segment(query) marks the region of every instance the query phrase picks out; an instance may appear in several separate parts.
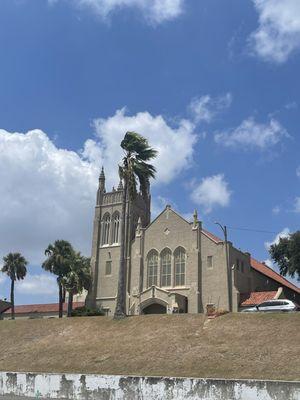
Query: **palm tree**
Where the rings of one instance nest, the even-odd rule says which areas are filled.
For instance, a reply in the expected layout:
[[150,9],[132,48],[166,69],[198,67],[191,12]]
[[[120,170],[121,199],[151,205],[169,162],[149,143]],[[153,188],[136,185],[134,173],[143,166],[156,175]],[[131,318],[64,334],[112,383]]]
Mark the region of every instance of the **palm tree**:
[[91,281],[90,262],[90,258],[85,257],[80,254],[80,252],[74,252],[70,266],[70,269],[66,276],[62,278],[62,283],[63,287],[68,293],[68,310],[67,314],[69,318],[72,312],[73,306],[73,298],[74,294],[81,293],[84,289],[87,290],[89,289]]
[[68,241],[62,240],[55,240],[54,244],[50,244],[45,251],[47,258],[43,263],[42,266],[45,270],[57,275],[57,281],[59,289],[59,318],[62,318],[63,312],[63,290],[62,281],[64,277],[69,273],[70,267],[71,262],[74,252],[72,245]]
[[19,253],[9,253],[7,256],[3,257],[4,264],[2,268],[2,272],[7,274],[11,280],[11,293],[10,297],[11,305],[11,318],[15,320],[14,297],[14,286],[16,280],[22,280],[25,278],[27,271],[26,266],[28,263],[26,259]]
[[156,157],[157,151],[150,147],[146,138],[135,132],[127,132],[124,137],[121,143],[121,146],[125,153],[121,165],[119,165],[119,174],[124,186],[124,193],[122,201],[121,221],[120,254],[119,277],[116,307],[114,315],[114,319],[120,319],[126,317],[126,311],[125,258],[125,246],[127,245],[126,240],[125,229],[126,213],[137,194],[137,182],[139,182],[142,194],[145,199],[148,194],[148,185],[150,178],[154,178],[156,170],[148,161]]

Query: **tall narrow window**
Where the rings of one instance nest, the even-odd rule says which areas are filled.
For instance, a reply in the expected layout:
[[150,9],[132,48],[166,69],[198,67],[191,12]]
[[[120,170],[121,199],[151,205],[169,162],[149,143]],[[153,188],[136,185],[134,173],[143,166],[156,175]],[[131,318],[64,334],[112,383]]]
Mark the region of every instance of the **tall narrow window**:
[[245,262],[241,261],[241,271],[243,274],[244,270],[244,263]]
[[103,217],[102,222],[102,237],[101,244],[104,245],[109,244],[110,232],[110,223],[111,221],[110,216],[107,212]]
[[110,260],[106,261],[105,268],[105,275],[111,275],[112,271],[112,262],[113,261]]
[[175,250],[174,254],[175,274],[175,286],[184,286],[185,284],[185,280],[186,260],[186,254],[185,250],[181,247],[180,247]]
[[113,226],[112,239],[112,243],[119,243],[119,237],[120,219],[120,215],[117,211],[113,216]]
[[158,254],[155,250],[151,250],[148,255],[147,258],[148,279],[148,287],[152,286],[153,285],[157,285],[158,277]]
[[171,286],[171,251],[168,249],[164,249],[161,254],[161,286],[163,287],[167,287]]
[[213,256],[207,256],[207,267],[208,269],[212,269],[213,267]]

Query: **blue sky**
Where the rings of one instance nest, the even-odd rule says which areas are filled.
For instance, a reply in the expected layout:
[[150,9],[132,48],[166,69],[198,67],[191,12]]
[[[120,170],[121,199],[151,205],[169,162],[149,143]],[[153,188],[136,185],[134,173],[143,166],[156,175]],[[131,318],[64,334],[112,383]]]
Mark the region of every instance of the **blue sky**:
[[[91,244],[91,227],[99,167],[105,165],[108,188],[117,183],[116,165],[120,157],[119,142],[126,130],[135,130],[145,135],[160,152],[156,164],[158,172],[156,181],[152,186],[154,216],[168,203],[189,219],[195,207],[205,227],[219,235],[215,220],[231,227],[250,230],[229,229],[229,237],[236,247],[249,251],[260,260],[268,260],[267,246],[279,235],[299,230],[300,212],[300,137],[298,130],[300,119],[300,5],[298,0],[225,0],[2,0],[0,4],[0,172],[1,176],[0,257],[11,251],[21,251],[30,262],[29,274],[25,281],[17,284],[16,301],[22,303],[57,301],[55,279],[41,270],[44,249],[53,240],[63,238],[71,241],[76,248],[89,255]],[[0,297],[9,297],[9,282],[0,275]]]

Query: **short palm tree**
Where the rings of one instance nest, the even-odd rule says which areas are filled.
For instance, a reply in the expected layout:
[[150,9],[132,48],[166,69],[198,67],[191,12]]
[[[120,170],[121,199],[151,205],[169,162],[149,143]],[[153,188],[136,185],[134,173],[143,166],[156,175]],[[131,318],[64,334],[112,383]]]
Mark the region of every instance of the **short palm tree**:
[[25,278],[27,271],[26,266],[28,263],[26,259],[19,253],[9,253],[7,256],[3,257],[4,264],[2,268],[2,272],[7,274],[11,280],[11,293],[10,297],[11,305],[11,319],[15,319],[14,296],[14,288],[16,280],[22,280]]
[[72,312],[73,306],[73,298],[74,294],[81,293],[84,289],[87,290],[89,289],[91,282],[90,262],[90,258],[85,257],[80,254],[80,252],[74,252],[72,260],[70,265],[70,269],[66,276],[62,278],[62,283],[63,287],[68,293],[68,310],[67,314],[69,318]]
[[67,275],[70,270],[70,265],[73,257],[74,251],[72,245],[68,241],[62,240],[55,240],[54,244],[50,244],[45,251],[47,258],[43,263],[42,266],[45,270],[57,275],[57,281],[59,289],[59,318],[62,318],[63,314],[63,289],[62,282],[63,278]]
[[125,248],[127,244],[126,242],[125,228],[126,214],[132,202],[137,194],[137,182],[139,182],[142,194],[145,199],[148,194],[148,185],[150,178],[154,178],[156,170],[153,165],[149,164],[150,160],[156,157],[157,151],[150,147],[146,138],[135,132],[127,132],[124,137],[121,143],[121,146],[125,153],[121,165],[119,165],[119,174],[124,186],[124,193],[122,201],[121,221],[120,254],[119,276],[118,281],[118,287],[116,307],[114,315],[114,319],[120,319],[126,317],[126,287],[125,264]]

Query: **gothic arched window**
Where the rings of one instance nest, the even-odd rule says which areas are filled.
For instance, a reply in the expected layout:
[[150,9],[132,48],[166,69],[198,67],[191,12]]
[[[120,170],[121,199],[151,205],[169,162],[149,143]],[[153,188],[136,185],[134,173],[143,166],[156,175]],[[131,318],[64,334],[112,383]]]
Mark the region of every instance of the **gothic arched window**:
[[175,286],[183,286],[185,285],[185,281],[186,261],[186,254],[185,250],[181,247],[179,247],[175,250],[174,254],[174,258],[175,276]]
[[112,229],[112,243],[119,243],[119,239],[120,223],[120,216],[119,212],[115,212],[112,219],[112,224],[113,222]]
[[152,250],[148,253],[147,260],[148,280],[148,287],[152,286],[153,285],[157,285],[158,281],[158,254],[156,250]]
[[103,217],[101,225],[102,234],[101,245],[105,245],[109,244],[110,234],[110,225],[111,221],[110,214],[106,213]]
[[170,250],[166,248],[161,253],[161,286],[163,287],[167,287],[171,286],[171,252]]

